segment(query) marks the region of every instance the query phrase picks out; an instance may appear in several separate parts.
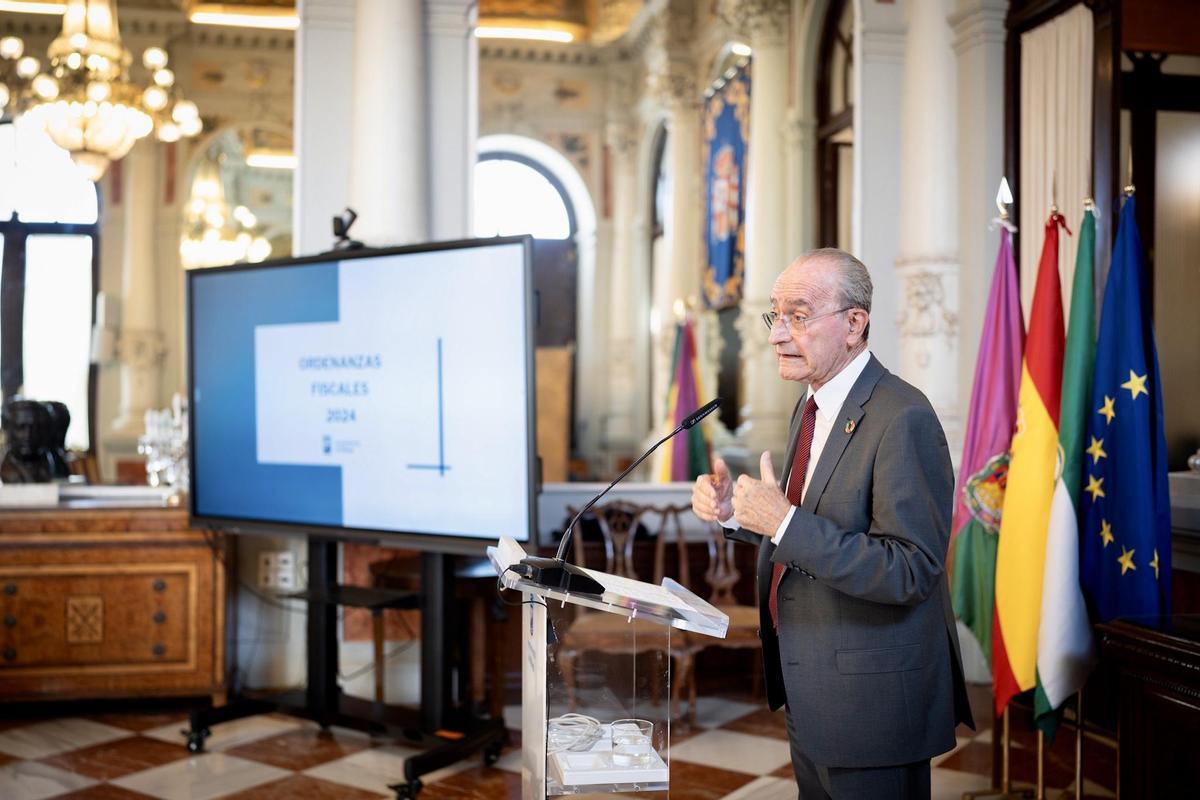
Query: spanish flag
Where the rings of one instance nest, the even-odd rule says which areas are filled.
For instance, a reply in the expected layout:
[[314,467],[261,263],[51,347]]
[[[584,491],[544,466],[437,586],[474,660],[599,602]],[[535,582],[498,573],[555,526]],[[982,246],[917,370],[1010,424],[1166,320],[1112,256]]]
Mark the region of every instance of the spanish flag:
[[1046,553],[1052,501],[1061,465],[1059,431],[1064,340],[1063,304],[1058,267],[1059,226],[1066,228],[1065,219],[1054,210],[1045,226],[1045,237],[1039,265],[1022,368],[1017,415],[1001,519],[996,568],[992,653],[994,691],[997,714],[1001,714],[1013,696],[1035,687],[1037,680],[1037,655]]

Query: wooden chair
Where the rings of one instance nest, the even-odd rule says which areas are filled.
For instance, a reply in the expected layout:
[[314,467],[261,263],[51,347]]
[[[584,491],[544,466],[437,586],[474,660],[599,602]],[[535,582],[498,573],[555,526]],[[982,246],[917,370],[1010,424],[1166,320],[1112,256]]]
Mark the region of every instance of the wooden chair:
[[[576,668],[579,657],[586,652],[601,652],[633,657],[655,651],[661,659],[665,654],[663,646],[663,627],[658,623],[594,611],[582,611],[561,634],[558,657],[570,709],[576,709]],[[653,576],[648,576],[651,583],[659,584],[664,576],[669,533],[666,523],[671,516],[659,508],[637,505],[623,501],[615,501],[592,509],[588,515],[597,522],[602,536],[605,558],[604,571],[631,579],[643,579],[634,568],[634,539],[640,524],[650,523],[655,531]],[[691,638],[672,631],[671,654],[674,678],[671,688],[671,718],[679,717],[679,700],[684,686],[693,683],[694,646]],[[673,544],[677,549],[682,570],[678,579],[686,585],[687,555],[685,542],[676,534]],[[576,563],[585,564],[585,548],[581,531],[578,526],[573,534]],[[656,699],[662,690],[657,678],[662,671],[656,670],[651,673],[651,693]],[[572,518],[577,510],[568,507],[567,512]],[[688,714],[694,716],[694,706]],[[652,524],[656,515],[658,524]]]
[[[726,540],[719,526],[706,525],[708,561],[703,579],[709,588],[707,601],[729,617],[728,632],[724,639],[684,633],[688,642],[686,648],[692,661],[699,652],[711,647],[757,650],[757,662],[753,674],[752,692],[757,696],[761,690],[762,671],[761,658],[761,642],[758,635],[759,615],[757,606],[738,604],[732,591],[742,576],[735,563],[734,542]],[[689,506],[669,506],[656,510],[664,516],[663,528],[669,524],[674,528],[676,541],[683,542],[682,519],[692,511]],[[694,677],[694,663],[689,663],[688,675],[691,679],[688,685],[689,721],[694,723],[696,700],[696,683]],[[690,583],[685,558],[680,582],[691,590],[703,596],[703,592]]]

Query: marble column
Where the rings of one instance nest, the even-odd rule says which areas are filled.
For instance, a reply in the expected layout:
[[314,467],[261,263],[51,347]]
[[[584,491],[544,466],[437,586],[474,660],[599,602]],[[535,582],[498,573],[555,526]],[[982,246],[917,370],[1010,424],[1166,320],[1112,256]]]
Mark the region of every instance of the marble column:
[[[355,7],[349,0],[298,0],[297,8],[300,24],[295,36],[294,141],[297,163],[293,187],[293,252],[297,255],[309,255],[327,250],[334,244],[330,220],[349,204],[349,177],[351,169],[353,101],[351,89],[354,79],[353,55],[355,43],[354,29]],[[351,233],[357,236],[362,232],[356,224]]]
[[856,7],[854,45],[855,81],[853,177],[852,252],[869,268],[874,286],[870,344],[872,351],[888,369],[897,370],[900,364],[897,323],[902,292],[894,264],[899,251],[899,216],[896,212],[903,198],[900,179],[901,146],[899,127],[904,66],[905,38],[904,0],[894,5],[864,3]]
[[155,251],[156,231],[155,220],[160,198],[158,175],[159,148],[156,142],[144,141],[135,146],[122,162],[123,190],[126,205],[124,220],[120,328],[116,343],[116,353],[120,368],[120,405],[109,439],[119,446],[136,440],[145,430],[144,415],[147,410],[160,407],[160,367],[165,353],[164,340],[160,327]]
[[961,417],[958,405],[958,190],[956,144],[956,109],[948,100],[956,97],[954,53],[948,15],[951,0],[927,0],[908,4],[908,32],[905,56],[901,126],[902,157],[901,161],[900,250],[895,266],[902,283],[904,304],[900,319],[900,375],[926,393],[941,421],[952,450],[961,449]]
[[360,216],[353,233],[368,245],[389,245],[422,242],[428,238],[429,163],[426,136],[426,70],[423,7],[417,0],[356,0],[353,36],[353,98],[350,203]]
[[644,431],[636,430],[634,423],[636,398],[640,395],[635,360],[635,333],[639,322],[633,273],[637,188],[636,131],[632,121],[620,119],[608,123],[606,131],[612,203],[612,236],[610,278],[610,299],[608,320],[609,352],[607,381],[609,401],[608,418],[604,436],[604,449],[612,455],[631,454]]
[[[1004,111],[1004,64],[1006,0],[957,0],[950,19],[956,63],[957,81],[959,250],[960,254],[959,301],[958,414],[965,423],[979,342],[999,237],[988,223],[997,213],[994,200],[1003,169]],[[961,449],[951,451],[957,463]]]
[[789,260],[815,247],[816,216],[814,202],[816,195],[816,125],[815,118],[794,110],[789,111],[785,125],[785,148],[787,184],[787,219],[785,249]]
[[786,448],[790,414],[801,387],[780,380],[776,360],[760,316],[770,308],[770,294],[776,278],[789,263],[788,243],[786,147],[788,92],[788,33],[790,26],[790,3],[785,0],[771,0],[762,2],[729,4],[736,26],[747,34],[752,50],[749,137],[747,152],[745,252],[745,281],[738,326],[742,342],[741,363],[744,400],[740,413],[739,439],[746,445],[751,463],[763,450],[771,450],[780,465]]
[[479,83],[478,47],[474,32],[476,26],[478,2],[474,0],[425,0],[429,171],[429,238],[440,241],[472,236],[473,183],[479,111],[478,87]]

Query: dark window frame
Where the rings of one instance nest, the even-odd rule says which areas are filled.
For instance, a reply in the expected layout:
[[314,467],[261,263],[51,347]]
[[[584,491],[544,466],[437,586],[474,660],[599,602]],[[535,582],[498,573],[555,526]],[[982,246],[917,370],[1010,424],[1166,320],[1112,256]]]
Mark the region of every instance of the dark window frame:
[[[817,243],[820,247],[837,247],[838,223],[839,152],[841,148],[854,145],[836,141],[836,136],[853,125],[853,105],[848,98],[843,109],[834,115],[830,108],[830,93],[834,47],[842,43],[838,25],[850,0],[832,0],[826,10],[818,52],[818,68],[816,94],[817,127],[816,166],[816,200],[818,212]],[[853,44],[851,40],[845,62],[842,66],[842,79],[845,94],[849,91],[849,71],[853,66]]]
[[[8,219],[0,219],[0,236],[4,237],[0,262],[0,323],[3,327],[0,337],[0,393],[5,400],[15,395],[24,382],[24,346],[25,282],[27,267],[26,246],[29,236],[52,235],[89,236],[92,241],[91,281],[92,287],[90,322],[94,328],[100,274],[99,269],[101,194],[97,185],[97,221],[93,223],[66,223],[22,221],[15,210]],[[96,451],[97,368],[93,362],[88,368],[87,407],[88,455],[94,455]]]

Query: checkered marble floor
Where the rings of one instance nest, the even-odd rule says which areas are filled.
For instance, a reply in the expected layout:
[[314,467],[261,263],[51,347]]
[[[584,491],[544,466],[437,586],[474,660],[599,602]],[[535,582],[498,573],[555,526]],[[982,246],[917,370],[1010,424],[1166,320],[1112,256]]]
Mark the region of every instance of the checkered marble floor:
[[[182,712],[120,713],[0,720],[0,798],[7,800],[133,800],[151,798],[170,800],[271,800],[315,798],[356,800],[392,796],[386,786],[402,779],[404,759],[417,752],[401,743],[338,728],[322,731],[312,723],[273,713],[214,726],[204,754],[189,755],[180,732],[187,724]],[[790,800],[796,796],[782,716],[743,698],[700,698],[695,727],[672,726],[670,797],[691,800]],[[425,777],[421,800],[520,798],[519,749],[509,748],[494,767],[484,768],[476,757]],[[958,798],[965,791],[987,788],[991,769],[991,730],[985,727],[977,732],[961,729],[956,750],[933,761],[933,798]],[[1086,797],[1111,797],[1116,761],[1100,742],[1089,742],[1099,774],[1084,783]],[[1062,735],[1051,751],[1047,773],[1050,786],[1068,787],[1073,769],[1071,737]],[[1032,738],[1018,733],[1014,742],[1014,774],[1018,780],[1033,776]],[[986,687],[972,697],[978,717],[988,717]],[[520,712],[514,706],[504,714],[512,726]],[[665,792],[637,797],[666,797]]]

